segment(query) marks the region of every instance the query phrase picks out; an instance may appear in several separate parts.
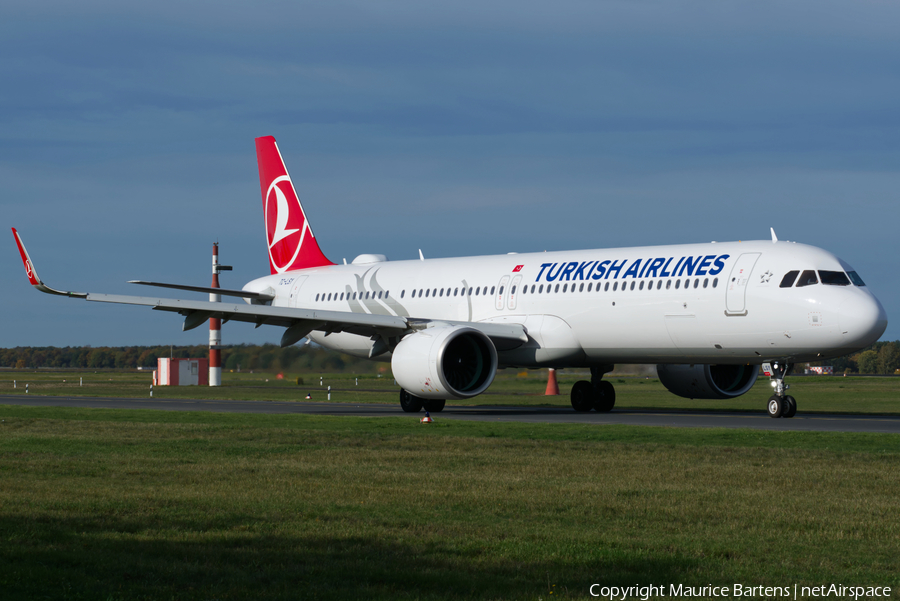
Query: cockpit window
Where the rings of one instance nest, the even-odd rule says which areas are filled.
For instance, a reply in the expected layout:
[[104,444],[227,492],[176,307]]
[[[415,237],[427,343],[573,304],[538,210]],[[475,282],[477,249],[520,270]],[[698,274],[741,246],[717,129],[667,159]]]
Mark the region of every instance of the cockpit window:
[[846,273],[854,285],[861,287],[865,286],[863,281],[855,271],[851,271]]
[[820,270],[819,273],[820,278],[823,284],[828,285],[846,286],[850,285],[850,281],[846,274],[842,271],[826,271]]
[[791,287],[799,274],[799,270],[793,270],[786,273],[781,282],[780,285],[781,288],[787,288]]
[[798,279],[796,286],[801,287],[817,284],[818,282],[815,270],[804,270]]

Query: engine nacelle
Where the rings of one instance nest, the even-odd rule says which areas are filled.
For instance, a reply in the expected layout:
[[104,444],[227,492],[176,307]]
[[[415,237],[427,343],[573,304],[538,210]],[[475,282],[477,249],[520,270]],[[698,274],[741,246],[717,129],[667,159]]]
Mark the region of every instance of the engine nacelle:
[[681,397],[695,399],[725,399],[737,397],[749,391],[756,381],[759,367],[755,365],[730,365],[686,364],[680,365],[658,364],[657,369],[659,379],[669,391]]
[[408,392],[423,399],[460,399],[473,397],[485,391],[493,381],[498,365],[497,351],[489,337],[476,329],[463,326],[438,326],[413,333],[404,337],[392,352],[392,370],[397,383]]

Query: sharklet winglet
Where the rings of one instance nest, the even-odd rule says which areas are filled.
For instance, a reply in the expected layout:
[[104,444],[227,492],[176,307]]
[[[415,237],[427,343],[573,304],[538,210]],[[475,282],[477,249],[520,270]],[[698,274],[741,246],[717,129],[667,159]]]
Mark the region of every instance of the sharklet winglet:
[[19,234],[15,228],[11,228],[25,268],[27,276],[32,286],[42,292],[50,294],[80,298],[87,298],[87,293],[57,290],[46,285],[39,277],[28,252],[23,243]]

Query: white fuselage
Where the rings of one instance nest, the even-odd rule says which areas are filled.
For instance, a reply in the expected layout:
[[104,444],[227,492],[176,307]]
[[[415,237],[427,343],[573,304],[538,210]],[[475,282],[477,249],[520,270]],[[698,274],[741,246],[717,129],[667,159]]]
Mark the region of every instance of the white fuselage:
[[[887,320],[883,307],[865,285],[816,285],[781,287],[782,278],[790,271],[852,272],[852,268],[825,250],[791,242],[754,241],[555,252],[337,265],[300,270],[259,278],[244,286],[249,291],[275,290],[272,305],[402,316],[417,319],[524,324],[529,342],[510,351],[498,348],[500,366],[567,367],[621,363],[759,363],[770,360],[807,361],[842,355],[869,346],[885,331]],[[328,348],[360,356],[369,356],[372,339],[347,333],[312,332],[308,337]]]

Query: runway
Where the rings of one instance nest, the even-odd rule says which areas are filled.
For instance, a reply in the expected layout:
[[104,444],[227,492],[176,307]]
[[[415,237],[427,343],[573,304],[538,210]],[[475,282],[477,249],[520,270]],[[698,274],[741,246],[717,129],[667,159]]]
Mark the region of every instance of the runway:
[[[432,415],[437,420],[465,420],[499,422],[544,423],[577,423],[603,425],[631,425],[665,427],[710,428],[742,428],[777,431],[900,433],[900,416],[799,413],[792,419],[773,419],[763,412],[731,412],[643,409],[615,409],[609,413],[577,413],[568,408],[489,406],[454,406],[449,404],[444,411]],[[55,397],[30,395],[0,395],[0,405],[44,406],[86,408],[131,409],[276,414],[295,414],[366,417],[403,417],[415,419],[425,414],[405,414],[397,404],[362,404],[340,403],[200,400],[192,399],[150,399],[91,397]]]

